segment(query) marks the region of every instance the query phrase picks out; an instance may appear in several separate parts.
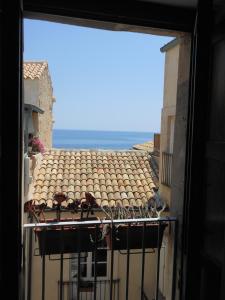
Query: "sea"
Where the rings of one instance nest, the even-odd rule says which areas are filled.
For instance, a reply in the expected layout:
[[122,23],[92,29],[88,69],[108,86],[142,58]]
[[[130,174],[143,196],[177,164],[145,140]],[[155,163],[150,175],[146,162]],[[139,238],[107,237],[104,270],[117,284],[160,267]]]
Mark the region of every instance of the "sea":
[[154,132],[137,132],[115,131],[106,131],[84,130],[75,130],[57,129],[53,129],[53,147],[63,149],[91,149],[114,150],[131,150],[133,145],[139,144],[153,140]]

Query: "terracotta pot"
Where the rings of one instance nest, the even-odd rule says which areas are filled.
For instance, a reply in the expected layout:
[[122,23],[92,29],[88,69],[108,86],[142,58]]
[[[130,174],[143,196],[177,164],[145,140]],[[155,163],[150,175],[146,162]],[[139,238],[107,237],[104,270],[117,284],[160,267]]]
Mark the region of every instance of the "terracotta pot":
[[[95,247],[95,237],[96,231],[95,226],[82,226],[78,227],[72,226],[66,226],[62,227],[42,228],[43,227],[35,228],[34,230],[37,236],[39,245],[39,251],[40,255],[46,255],[66,253],[89,252],[94,251]],[[99,227],[97,230],[97,241],[101,233]],[[56,218],[51,220],[45,220],[45,222],[56,222]],[[93,220],[93,218],[89,218],[88,220]],[[72,221],[67,219],[63,221]],[[95,221],[98,218],[94,218]],[[84,221],[84,219],[81,220]]]
[[[114,227],[113,230],[113,235],[112,233],[112,229],[110,228],[109,232],[106,236],[106,242],[109,249],[120,250],[126,250],[127,248],[128,228],[128,224],[121,224],[118,228]],[[168,224],[162,223],[161,225],[157,224],[147,224],[145,228],[144,245],[145,248],[161,248],[163,236],[164,231]],[[143,245],[143,224],[131,224],[129,230],[129,249],[142,249]]]

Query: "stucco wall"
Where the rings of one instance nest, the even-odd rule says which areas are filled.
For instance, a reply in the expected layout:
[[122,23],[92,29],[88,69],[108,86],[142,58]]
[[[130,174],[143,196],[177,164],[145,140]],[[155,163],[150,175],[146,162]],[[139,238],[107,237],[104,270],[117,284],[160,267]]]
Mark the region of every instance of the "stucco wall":
[[160,159],[159,170],[160,192],[160,197],[170,205],[171,199],[171,188],[162,184],[161,185],[162,162],[162,152],[170,152],[170,128],[169,123],[172,117],[174,118],[176,114],[177,90],[178,70],[179,50],[180,48],[179,43],[166,51],[165,56],[164,82],[163,102],[163,106],[161,114],[161,124],[160,147]]
[[[169,92],[168,88],[165,89],[164,100],[166,106],[163,110],[162,115],[162,126],[163,136],[161,139],[161,151],[168,151],[168,123],[166,120],[173,114],[175,117],[174,133],[173,152],[171,182],[171,188],[161,184],[160,189],[162,197],[169,203],[170,215],[177,217],[179,221],[178,234],[177,274],[176,279],[176,290],[177,294],[175,299],[179,299],[179,274],[181,266],[181,233],[183,217],[184,186],[185,166],[186,144],[186,135],[189,91],[189,79],[190,57],[190,52],[191,40],[189,35],[185,33],[180,39],[178,45],[171,49],[170,48],[166,54],[167,58],[172,60],[171,64],[167,64],[170,68],[165,67],[165,81],[168,76],[167,84],[170,81],[174,90]],[[167,241],[165,251],[165,289],[164,296],[166,296],[166,300],[170,300],[172,292],[171,285],[173,278],[172,268],[173,266],[173,253],[174,231],[172,228],[170,232],[166,237]],[[176,83],[170,79],[174,76]],[[169,105],[169,101],[171,101],[171,106]],[[160,173],[161,171],[161,164],[160,166]]]
[[[181,261],[182,233],[183,216],[184,194],[185,163],[186,159],[186,143],[187,121],[188,110],[189,90],[189,83],[190,61],[191,43],[191,39],[190,35],[186,34],[181,39],[180,47],[178,76],[177,91],[176,119],[175,125],[174,137],[174,151],[173,149],[174,157],[172,167],[172,183],[171,206],[171,214],[177,217],[179,221],[178,234],[178,250],[177,255],[178,259],[177,264],[178,268],[177,269],[176,295],[176,299],[179,299],[179,287],[178,283],[180,279]],[[172,247],[172,239],[171,241],[170,248]]]

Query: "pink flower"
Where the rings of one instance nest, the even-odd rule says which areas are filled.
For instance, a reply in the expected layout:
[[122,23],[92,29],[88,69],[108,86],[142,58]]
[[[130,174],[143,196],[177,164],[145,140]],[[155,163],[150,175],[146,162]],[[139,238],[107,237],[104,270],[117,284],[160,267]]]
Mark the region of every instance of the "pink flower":
[[35,151],[43,153],[45,152],[45,149],[43,144],[38,137],[34,137],[32,140],[32,150]]

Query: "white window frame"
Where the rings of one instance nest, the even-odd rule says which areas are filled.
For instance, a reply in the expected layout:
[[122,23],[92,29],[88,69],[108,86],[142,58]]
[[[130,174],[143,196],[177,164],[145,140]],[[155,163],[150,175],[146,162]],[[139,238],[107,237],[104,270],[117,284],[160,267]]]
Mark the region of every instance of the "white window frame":
[[[94,265],[94,261],[92,261],[92,258],[94,254],[94,252],[82,252],[80,253],[81,259],[80,265],[86,265],[86,276],[82,276],[79,278],[86,280],[94,280],[94,276],[92,276],[92,265]],[[107,248],[99,248],[99,250],[105,250],[107,254],[106,257],[106,261],[99,261],[98,264],[106,264],[106,275],[104,276],[97,276],[98,279],[108,279],[109,277],[109,254],[107,250]],[[74,280],[73,269],[78,269],[78,253],[71,255],[72,259],[71,257],[70,275],[72,280]],[[82,257],[86,256],[84,255],[87,254],[85,262],[82,262]]]

